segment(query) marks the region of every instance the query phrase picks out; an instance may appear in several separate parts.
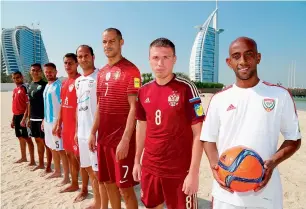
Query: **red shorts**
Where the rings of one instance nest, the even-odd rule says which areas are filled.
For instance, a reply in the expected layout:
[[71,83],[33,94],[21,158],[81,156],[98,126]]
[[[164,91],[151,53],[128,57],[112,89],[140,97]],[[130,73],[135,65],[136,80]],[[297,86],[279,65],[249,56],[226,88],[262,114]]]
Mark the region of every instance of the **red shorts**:
[[198,207],[197,197],[196,194],[189,196],[187,196],[182,190],[183,183],[185,178],[179,179],[181,178],[163,178],[155,176],[149,173],[142,170],[141,175],[141,199],[144,205],[148,208],[153,208],[165,202],[168,209],[197,209]]
[[136,148],[135,144],[129,146],[129,150],[128,154],[126,158],[116,163],[116,147],[107,147],[99,144],[97,145],[98,163],[98,178],[99,182],[111,182],[111,183],[115,182],[119,188],[126,188],[133,187],[139,183],[133,180],[133,174],[132,176]]
[[66,131],[63,127],[62,132],[62,136],[61,136],[63,140],[63,146],[65,151],[69,152],[73,152],[75,154],[73,155],[79,156],[79,149],[74,140],[75,134],[75,128],[71,128],[74,130],[69,130],[68,127]]

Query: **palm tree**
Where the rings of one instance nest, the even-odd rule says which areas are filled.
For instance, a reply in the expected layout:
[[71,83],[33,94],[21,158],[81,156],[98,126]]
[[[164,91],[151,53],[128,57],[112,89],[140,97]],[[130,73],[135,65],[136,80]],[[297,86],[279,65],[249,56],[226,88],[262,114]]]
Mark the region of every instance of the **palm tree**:
[[188,75],[182,72],[179,72],[175,73],[177,76],[188,80],[190,81],[190,79]]
[[143,85],[153,80],[153,76],[152,73],[143,73],[142,76],[142,85]]

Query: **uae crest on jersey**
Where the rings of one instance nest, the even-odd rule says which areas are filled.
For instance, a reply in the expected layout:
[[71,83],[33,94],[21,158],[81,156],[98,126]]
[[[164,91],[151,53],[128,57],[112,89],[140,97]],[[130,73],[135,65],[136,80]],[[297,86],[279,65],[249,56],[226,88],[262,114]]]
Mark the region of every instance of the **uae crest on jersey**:
[[168,100],[169,105],[173,107],[177,105],[179,100],[179,95],[174,92],[173,94],[169,95]]
[[69,92],[71,92],[73,90],[74,86],[74,84],[70,84],[69,87]]
[[270,98],[267,98],[263,99],[262,103],[264,108],[267,112],[269,112],[273,110],[275,106],[275,100]]

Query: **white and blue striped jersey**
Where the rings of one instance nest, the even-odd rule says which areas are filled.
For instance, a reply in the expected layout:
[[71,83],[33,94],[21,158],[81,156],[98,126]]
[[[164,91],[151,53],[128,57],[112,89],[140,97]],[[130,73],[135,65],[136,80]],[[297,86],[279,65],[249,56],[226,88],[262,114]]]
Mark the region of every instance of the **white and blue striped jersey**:
[[47,84],[43,93],[44,103],[44,118],[45,122],[52,123],[56,121],[57,120],[61,102],[60,98],[61,82],[58,78],[57,80],[50,84]]

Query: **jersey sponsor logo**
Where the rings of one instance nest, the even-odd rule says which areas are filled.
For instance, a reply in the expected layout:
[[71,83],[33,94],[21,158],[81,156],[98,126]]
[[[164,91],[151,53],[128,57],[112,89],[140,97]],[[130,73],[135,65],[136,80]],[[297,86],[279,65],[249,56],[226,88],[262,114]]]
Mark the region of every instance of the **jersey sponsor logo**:
[[90,93],[90,90],[88,90],[84,92],[81,96],[78,101],[78,103],[82,103],[88,100],[89,100],[90,96],[89,97]]
[[114,79],[117,80],[120,78],[120,73],[121,75],[120,71],[116,71],[114,74]]
[[66,97],[64,103],[64,105],[68,105],[68,97]]
[[265,98],[264,100],[263,98],[262,104],[264,108],[267,112],[270,112],[274,109],[275,105],[275,100],[270,98]]
[[80,106],[79,111],[84,111],[88,110],[88,106],[84,106],[86,107],[81,107]]
[[144,102],[145,103],[150,103],[150,100],[148,96]]
[[134,87],[136,88],[140,88],[140,79],[138,78],[134,78]]
[[168,100],[169,105],[173,107],[177,105],[180,97],[179,96],[179,95],[174,92],[172,93],[174,94],[169,95]]
[[69,92],[73,92],[72,91],[74,87],[74,84],[70,84],[69,87]]
[[107,82],[109,80],[111,76],[111,72],[107,72],[105,78]]
[[200,117],[204,115],[203,107],[202,107],[201,103],[196,103],[198,104],[194,104],[194,110],[197,117]]
[[237,108],[233,105],[231,103],[227,109],[227,111],[228,111],[236,109]]

